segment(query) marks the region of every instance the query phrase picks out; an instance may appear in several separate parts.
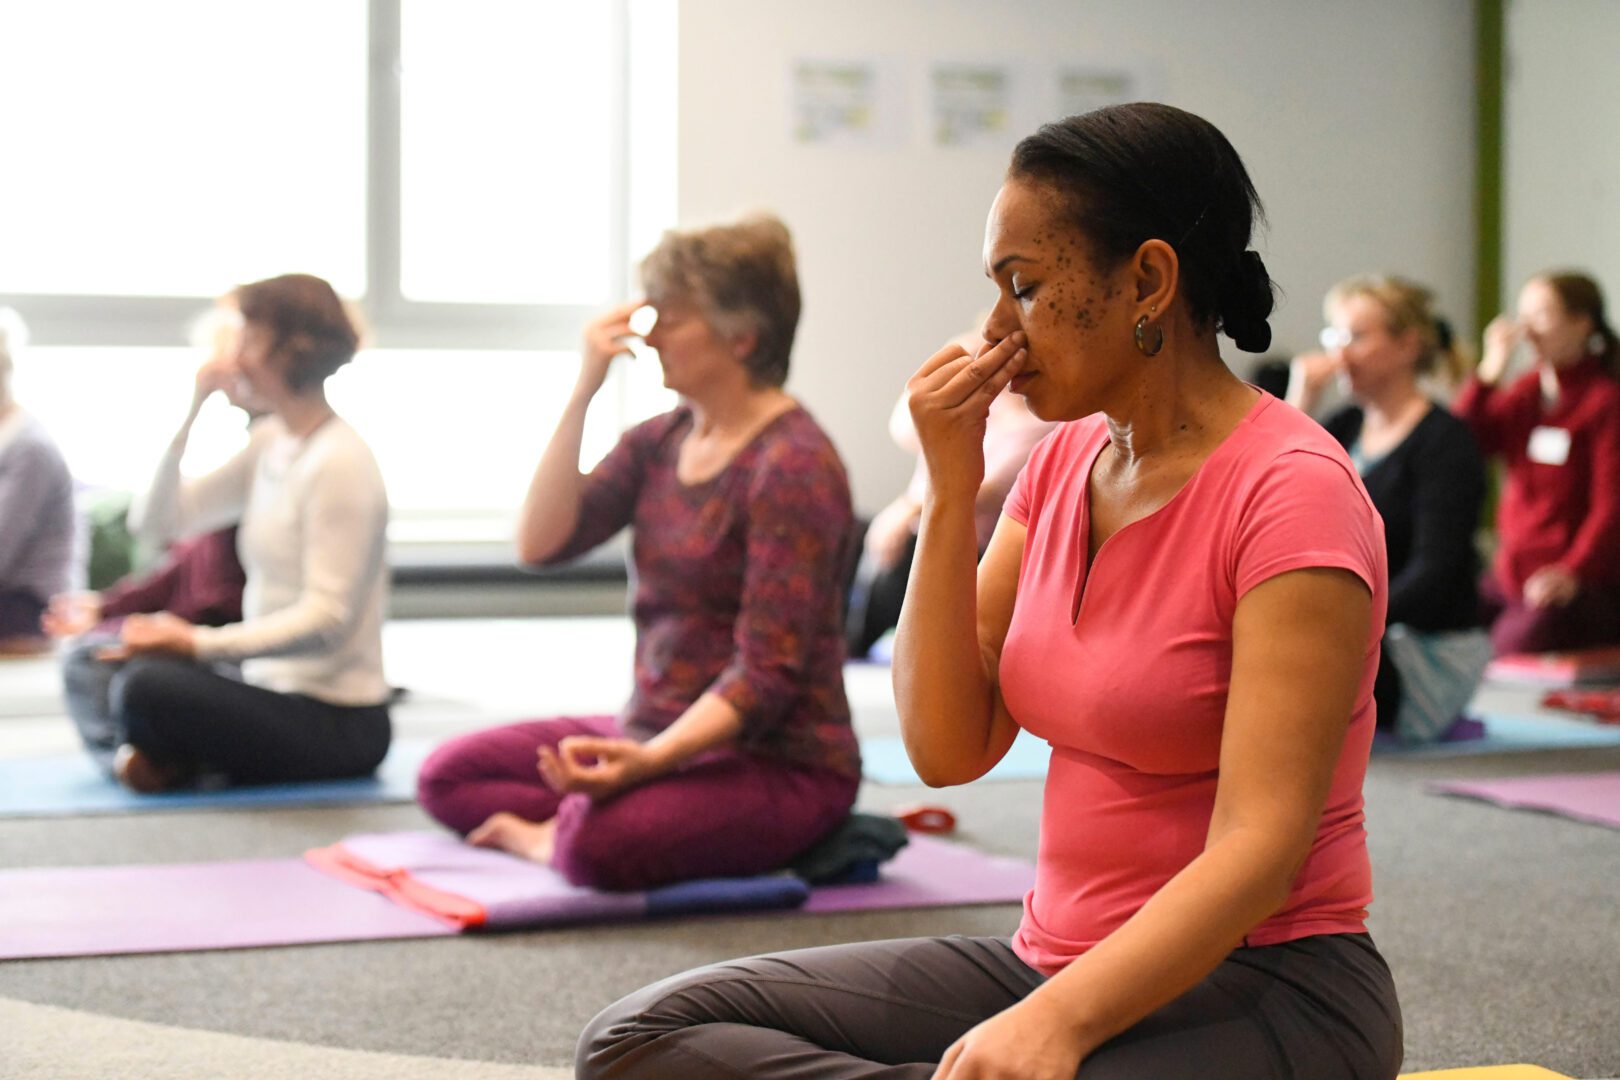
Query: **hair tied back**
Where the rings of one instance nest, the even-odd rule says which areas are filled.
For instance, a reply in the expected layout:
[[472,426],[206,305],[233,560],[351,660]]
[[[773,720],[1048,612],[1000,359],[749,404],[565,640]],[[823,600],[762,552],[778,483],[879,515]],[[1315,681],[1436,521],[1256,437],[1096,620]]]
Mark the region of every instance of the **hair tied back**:
[[1228,280],[1222,297],[1220,314],[1222,329],[1241,350],[1259,354],[1269,349],[1272,335],[1268,320],[1275,303],[1272,280],[1259,253],[1251,249],[1241,253],[1235,271]]

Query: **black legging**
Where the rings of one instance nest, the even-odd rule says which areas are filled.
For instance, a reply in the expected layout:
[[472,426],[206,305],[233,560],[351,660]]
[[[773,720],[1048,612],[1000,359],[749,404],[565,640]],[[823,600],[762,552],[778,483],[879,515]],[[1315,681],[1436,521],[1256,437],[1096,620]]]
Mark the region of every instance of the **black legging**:
[[141,657],[124,664],[109,686],[109,715],[117,738],[134,746],[159,763],[194,771],[221,774],[235,784],[335,779],[363,776],[374,771],[387,753],[392,732],[388,705],[337,706],[306,695],[281,693],[243,683],[194,662],[166,657]]

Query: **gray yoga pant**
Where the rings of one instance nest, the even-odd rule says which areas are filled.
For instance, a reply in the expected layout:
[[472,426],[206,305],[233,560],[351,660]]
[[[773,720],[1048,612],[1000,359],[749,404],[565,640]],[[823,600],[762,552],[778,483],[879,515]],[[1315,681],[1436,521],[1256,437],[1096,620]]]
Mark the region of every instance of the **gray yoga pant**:
[[[766,955],[704,967],[653,984],[608,1007],[585,1028],[577,1050],[577,1077],[593,1080],[740,1078],[767,1080],[927,1080],[949,1046],[974,1025],[1020,1001],[1045,979],[1015,956],[1007,939],[954,937],[859,943]],[[1397,1076],[1402,1056],[1401,1017],[1390,972],[1367,934],[1337,934],[1237,950],[1197,986],[1097,1049],[1078,1071],[1082,1080],[1384,1080]]]

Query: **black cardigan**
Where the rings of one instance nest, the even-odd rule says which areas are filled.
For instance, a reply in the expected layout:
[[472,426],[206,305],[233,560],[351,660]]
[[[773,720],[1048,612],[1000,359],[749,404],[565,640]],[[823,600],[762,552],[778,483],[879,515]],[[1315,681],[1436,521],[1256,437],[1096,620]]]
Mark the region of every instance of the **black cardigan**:
[[[1467,426],[1436,403],[1400,444],[1370,466],[1362,480],[1384,522],[1389,571],[1388,624],[1403,623],[1423,633],[1456,630],[1479,626],[1477,584],[1479,561],[1474,539],[1486,490],[1484,464],[1476,442]],[[1324,426],[1347,450],[1357,442],[1364,418],[1361,408],[1352,406],[1329,417]]]

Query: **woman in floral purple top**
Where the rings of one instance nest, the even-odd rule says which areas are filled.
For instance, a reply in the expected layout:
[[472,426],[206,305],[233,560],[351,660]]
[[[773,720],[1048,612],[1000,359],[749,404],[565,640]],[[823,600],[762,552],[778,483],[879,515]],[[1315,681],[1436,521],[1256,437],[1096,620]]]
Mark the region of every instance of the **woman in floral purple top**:
[[668,234],[642,265],[643,281],[659,319],[645,341],[658,352],[666,385],[681,394],[682,406],[633,428],[588,476],[578,466],[586,408],[630,336],[630,303],[589,324],[579,382],[534,477],[521,513],[518,541],[522,561],[535,564],[570,560],[632,526],[636,646],[634,694],[621,717],[558,718],[520,723],[460,737],[437,749],[421,771],[418,796],[427,812],[472,841],[552,864],[577,884],[628,890],[695,877],[752,874],[780,867],[826,835],[849,814],[859,783],[859,758],[842,681],[841,584],[853,516],[846,476],[835,450],[815,421],[783,390],[800,304],[791,240],[780,220],[761,216],[733,224]]

